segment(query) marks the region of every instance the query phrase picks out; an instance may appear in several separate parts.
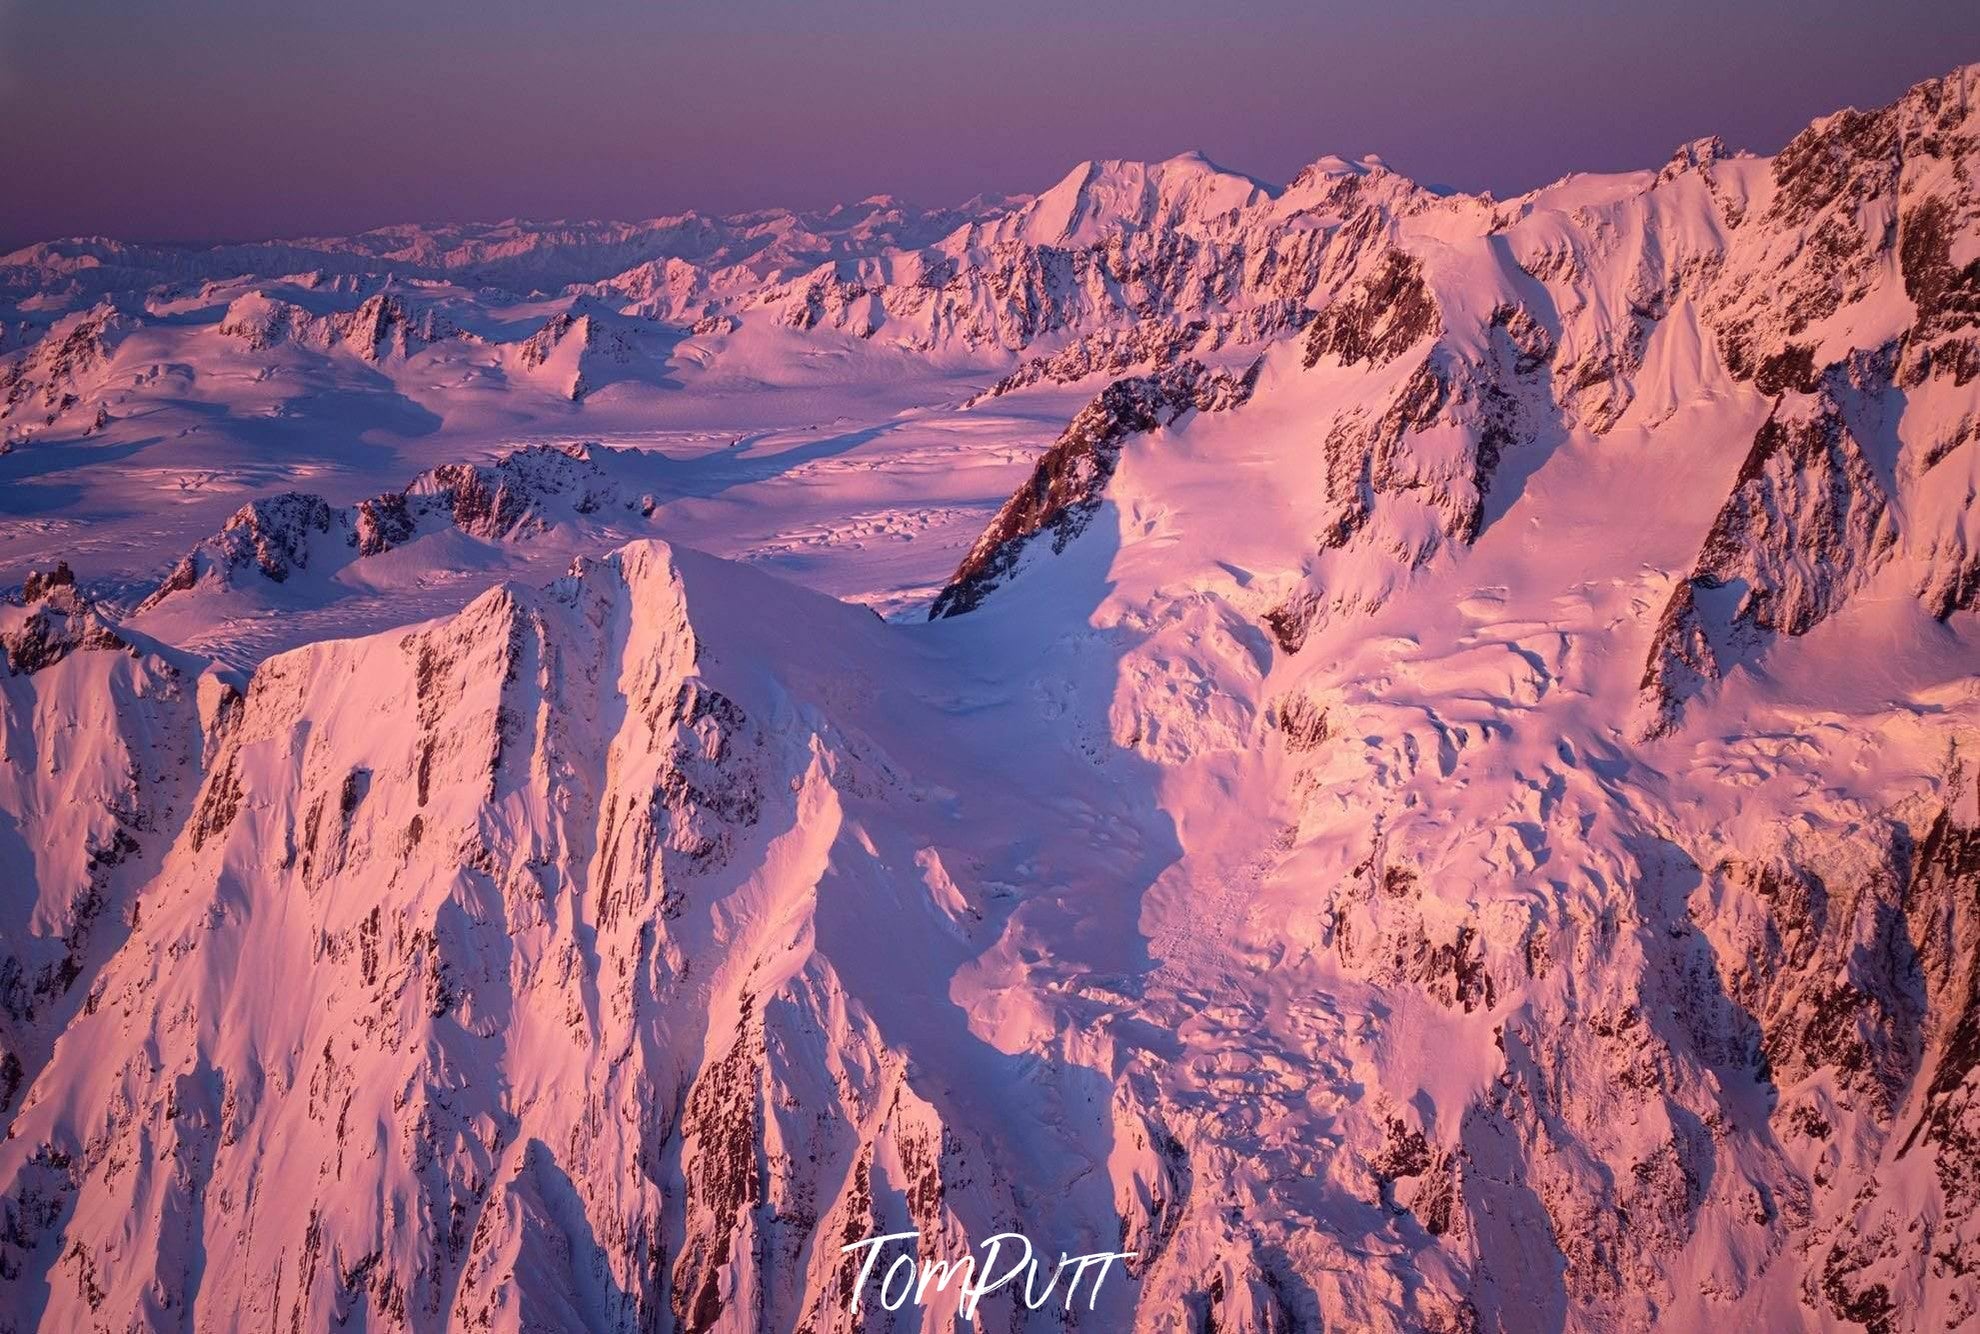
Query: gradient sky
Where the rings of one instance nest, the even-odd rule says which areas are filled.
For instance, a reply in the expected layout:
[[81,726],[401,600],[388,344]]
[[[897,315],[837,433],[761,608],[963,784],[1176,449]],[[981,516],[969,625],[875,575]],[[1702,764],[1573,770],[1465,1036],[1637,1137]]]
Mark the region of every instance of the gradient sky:
[[135,239],[214,239],[350,231],[387,222],[534,217],[643,217],[680,210],[822,205],[886,191],[923,203],[953,203],[977,192],[1041,190],[1084,157],[1162,158],[1195,147],[1224,165],[1279,182],[1322,153],[1379,154],[1420,181],[1511,194],[1576,170],[1657,165],[1677,143],[1707,133],[1766,152],[1825,110],[1886,102],[1914,81],[1980,58],[1980,2],[1943,0],[1898,4],[1661,1],[1612,10],[1600,0],[1482,0],[1468,4],[1012,0],[959,7],[936,0],[736,0],[680,5],[582,0],[0,0],[0,249],[61,234],[102,233]]

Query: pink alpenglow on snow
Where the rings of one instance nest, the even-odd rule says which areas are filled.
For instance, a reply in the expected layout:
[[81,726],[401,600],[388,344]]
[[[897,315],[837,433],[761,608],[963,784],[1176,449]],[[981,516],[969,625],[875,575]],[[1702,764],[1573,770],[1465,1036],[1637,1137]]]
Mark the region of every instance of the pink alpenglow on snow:
[[1377,157],[1323,156],[1268,183],[1192,155],[1087,161],[1034,194],[608,222],[452,224],[188,247],[93,236],[26,245],[0,263],[0,1328],[735,1331],[1966,1329],[1980,1318],[1980,66],[1805,124],[1768,156],[1698,137],[1641,170],[1577,174],[1509,198],[1429,187]]

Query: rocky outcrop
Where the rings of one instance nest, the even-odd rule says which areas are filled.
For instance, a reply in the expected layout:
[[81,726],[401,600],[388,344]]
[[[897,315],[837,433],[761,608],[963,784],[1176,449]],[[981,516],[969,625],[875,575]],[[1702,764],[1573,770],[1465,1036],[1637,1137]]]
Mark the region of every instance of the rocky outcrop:
[[310,566],[312,548],[337,525],[338,516],[321,497],[293,492],[246,504],[230,518],[219,534],[185,557],[137,610],[141,613],[172,594],[189,590],[213,572],[223,580],[250,569],[272,582],[281,583]]
[[[1979,146],[1966,70],[1921,83],[1893,105],[1869,111],[1849,110],[1818,120],[1771,161],[1771,194],[1762,213],[1745,220],[1709,305],[1726,365],[1737,378],[1755,378],[1765,393],[1796,386],[1796,366],[1803,374],[1905,334],[1905,378],[1921,379],[1936,366],[1959,382],[1960,367],[1970,362],[1973,274],[1954,265],[1945,246],[1950,235],[1973,226],[1980,207],[1967,167]],[[1896,269],[1916,315],[1910,329],[1893,324],[1845,333],[1852,310],[1868,310]]]
[[368,298],[347,316],[333,317],[332,326],[338,341],[353,348],[363,360],[375,362],[388,357],[404,357],[454,335],[454,329],[431,309],[414,314],[393,294],[381,293]]
[[1889,494],[1842,404],[1850,390],[1839,373],[1832,384],[1812,396],[1796,395],[1779,405],[1758,432],[1734,482],[1733,491],[1708,532],[1693,571],[1674,591],[1657,625],[1642,683],[1652,715],[1646,726],[1654,736],[1675,724],[1686,701],[1739,662],[1759,654],[1775,635],[1800,636],[1834,612],[1893,555],[1899,534]]
[[[542,446],[513,451],[491,465],[445,464],[413,479],[400,502],[415,526],[432,513],[442,515],[465,534],[487,540],[516,540],[550,521],[548,510],[552,499],[564,502],[575,515],[591,515],[613,505],[628,509],[632,505],[617,493],[596,452],[586,445],[566,449]],[[382,527],[376,535],[381,542],[389,535]],[[377,499],[390,505],[391,493]]]
[[1325,508],[1310,517],[1318,540],[1304,576],[1263,618],[1282,650],[1297,653],[1315,623],[1330,613],[1376,607],[1406,578],[1442,553],[1460,551],[1477,539],[1485,523],[1487,498],[1504,457],[1559,426],[1549,375],[1556,344],[1524,306],[1501,303],[1463,340],[1449,335],[1415,259],[1396,253],[1353,293],[1323,312],[1309,331],[1302,360],[1309,374],[1322,367],[1385,369],[1410,364],[1415,349],[1428,347],[1406,375],[1386,374],[1378,383],[1386,392],[1370,401],[1351,399],[1326,421],[1320,452]]
[[959,566],[930,609],[930,620],[960,615],[975,609],[990,593],[1014,576],[1027,553],[1047,545],[1057,554],[1083,533],[1101,506],[1124,445],[1131,436],[1159,429],[1191,411],[1218,411],[1245,402],[1256,382],[1257,364],[1243,377],[1210,370],[1194,360],[1177,363],[1149,376],[1117,379],[1081,411],[1036,465],[1031,476],[1007,502]]
[[637,356],[637,345],[630,331],[613,326],[602,312],[575,309],[552,318],[520,345],[517,355],[520,366],[529,373],[547,368],[549,373],[558,377],[559,391],[572,402],[580,401],[610,373],[608,367],[629,365]]
[[344,347],[367,363],[406,358],[428,347],[458,336],[460,331],[434,307],[409,307],[395,291],[374,292],[352,309],[313,312],[296,303],[256,291],[233,300],[218,324],[218,333],[241,343],[256,353],[289,344],[325,351]]
[[1805,1303],[1834,1320],[1890,1329],[1913,1327],[1904,1310],[1930,1311],[1956,1324],[1976,1311],[1975,1257],[1980,1254],[1980,1182],[1971,1170],[1980,1061],[1974,1018],[1980,932],[1974,909],[1980,886],[1980,832],[1955,813],[1970,780],[1955,749],[1938,802],[1925,797],[1890,812],[1849,843],[1820,838],[1791,840],[1771,858],[1730,860],[1716,868],[1718,888],[1701,919],[1722,957],[1729,993],[1758,1023],[1769,1080],[1779,1091],[1769,1118],[1775,1134],[1806,1173],[1806,1198],[1794,1204],[1792,1245],[1806,1258]]
[[26,676],[54,666],[76,651],[134,651],[109,620],[100,613],[91,600],[77,589],[72,571],[65,560],[48,571],[30,571],[23,586],[24,612],[10,614],[0,632],[0,650],[10,674]]
[[0,365],[0,425],[18,424],[27,432],[50,426],[97,390],[116,348],[139,323],[106,301],[85,313],[60,320],[28,348]]
[[442,525],[484,541],[525,541],[557,522],[576,522],[611,513],[649,515],[654,506],[649,492],[628,495],[650,461],[629,451],[597,451],[581,446],[530,446],[510,452],[492,465],[444,464],[419,475],[402,491],[384,493],[347,508],[333,508],[318,496],[290,493],[243,505],[216,536],[198,544],[136,609],[142,614],[173,597],[204,586],[231,587],[250,574],[280,584],[299,572],[380,555]]
[[1157,370],[1189,354],[1205,355],[1229,345],[1241,346],[1263,342],[1304,327],[1312,318],[1312,311],[1283,302],[1274,302],[1236,315],[1180,322],[1161,320],[1138,323],[1124,330],[1104,329],[1078,338],[1056,354],[1027,358],[1016,370],[963,402],[965,410],[1014,391],[1043,383],[1071,384],[1100,374],[1119,376],[1142,365]]
[[1403,251],[1393,250],[1354,292],[1328,305],[1306,334],[1303,362],[1309,369],[1323,358],[1333,358],[1349,368],[1361,363],[1381,367],[1442,328],[1437,306],[1422,277],[1420,262]]

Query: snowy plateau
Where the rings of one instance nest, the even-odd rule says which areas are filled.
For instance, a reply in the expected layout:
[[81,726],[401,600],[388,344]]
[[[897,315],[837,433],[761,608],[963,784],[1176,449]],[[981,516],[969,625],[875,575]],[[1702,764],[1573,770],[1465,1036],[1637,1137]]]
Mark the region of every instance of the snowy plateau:
[[[1770,158],[1698,140],[1654,170],[1572,177],[1511,200],[1425,189],[1374,159],[1322,158],[1279,187],[1185,157],[1085,163],[1044,193],[924,212],[881,197],[824,212],[426,228],[209,248],[61,239],[0,260],[0,1330],[1116,1331],[1973,1330],[1980,1306],[1980,65],[1813,123]],[[855,1301],[860,1240],[904,1233],[945,1258],[1015,1233],[1050,1258],[1131,1252],[1091,1301]]]

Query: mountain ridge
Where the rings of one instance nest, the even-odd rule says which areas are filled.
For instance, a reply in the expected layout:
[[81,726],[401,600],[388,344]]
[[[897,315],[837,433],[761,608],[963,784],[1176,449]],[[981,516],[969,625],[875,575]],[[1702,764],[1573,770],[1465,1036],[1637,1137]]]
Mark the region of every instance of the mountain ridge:
[[[1887,1331],[1959,1327],[1980,1312],[1980,686],[1980,115],[1966,66],[1881,108],[1822,117],[1770,158],[1694,140],[1656,170],[1570,178],[1511,200],[1433,193],[1372,162],[1322,158],[1279,191],[1195,159],[1081,166],[1044,195],[952,225],[875,199],[786,235],[787,214],[688,238],[716,259],[658,258],[535,296],[448,276],[283,269],[99,289],[58,264],[8,315],[46,332],[0,353],[11,449],[0,457],[0,751],[0,1327],[730,1330],[1608,1330],[1721,1323]],[[909,1230],[943,1256],[1014,1229],[1056,1252],[1136,1251],[1091,1310],[993,1295],[969,1322],[953,1289],[907,1311],[852,1310],[842,1245]],[[393,232],[379,254],[456,253]]]

